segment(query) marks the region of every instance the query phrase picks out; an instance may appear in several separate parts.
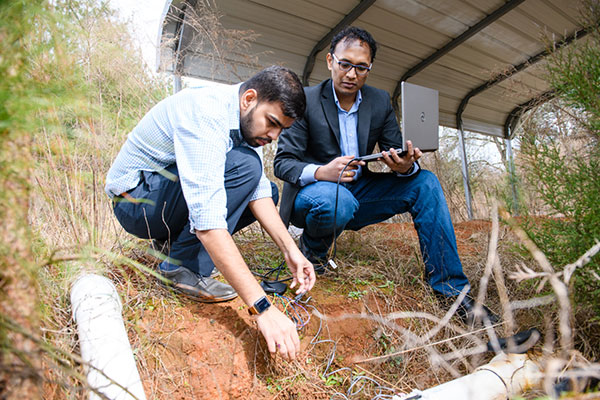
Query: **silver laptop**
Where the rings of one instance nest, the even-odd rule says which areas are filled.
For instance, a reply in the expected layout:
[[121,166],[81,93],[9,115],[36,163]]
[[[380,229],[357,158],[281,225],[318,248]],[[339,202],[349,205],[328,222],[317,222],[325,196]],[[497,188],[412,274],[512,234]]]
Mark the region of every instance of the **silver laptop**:
[[[406,144],[407,140],[411,140],[413,144],[413,148],[417,147],[424,152],[431,152],[437,150],[439,146],[439,108],[438,91],[433,89],[405,82],[401,82],[402,117],[401,127],[403,142],[403,152],[407,151]],[[381,153],[377,153],[356,158],[365,161],[372,161],[381,159]]]
[[437,150],[439,146],[439,106],[438,91],[433,89],[405,82],[401,82],[401,87],[402,117],[401,126],[403,141],[403,150],[406,151],[406,144],[407,140],[411,140],[413,144],[413,148],[417,147],[424,152],[429,152]]

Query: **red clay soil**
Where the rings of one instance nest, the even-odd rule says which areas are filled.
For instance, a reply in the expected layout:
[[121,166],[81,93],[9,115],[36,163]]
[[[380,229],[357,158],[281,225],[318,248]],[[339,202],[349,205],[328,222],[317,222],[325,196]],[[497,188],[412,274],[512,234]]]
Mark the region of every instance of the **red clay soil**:
[[[309,324],[301,333],[301,344],[302,352],[296,364],[285,362],[278,357],[270,356],[266,350],[266,345],[242,301],[238,298],[231,302],[218,304],[201,304],[184,299],[179,307],[166,309],[156,306],[151,312],[146,312],[136,327],[140,337],[149,338],[151,343],[141,346],[148,349],[141,371],[144,387],[149,399],[310,399],[329,398],[331,393],[318,375],[331,349],[331,345],[323,344],[315,346],[311,343],[319,327],[319,318],[313,315]],[[336,348],[335,367],[352,366],[351,360],[368,356],[374,344],[375,323],[362,319],[345,319],[327,323],[321,332],[320,339],[331,339],[337,342]],[[373,295],[360,301],[349,298],[349,294],[327,288],[327,280],[320,280],[311,292],[312,298],[310,302],[322,313],[332,317],[348,314],[362,313],[365,302],[377,301]],[[460,254],[475,250],[468,241],[474,235],[488,235],[490,226],[488,222],[474,221],[455,225]],[[396,224],[381,224],[375,229],[385,229],[395,234],[388,235],[390,245],[413,252],[412,247],[395,238],[417,238],[411,223]],[[305,371],[304,381],[293,380],[299,370]]]
[[157,324],[150,314],[141,327],[146,335],[159,338],[156,348],[154,367],[161,372],[157,375],[150,364],[148,374],[142,378],[147,392],[154,391],[152,398],[187,399],[269,398],[270,394],[264,384],[260,384],[254,375],[257,369],[264,370],[264,365],[255,365],[260,363],[260,358],[254,359],[257,331],[239,299],[223,304],[199,304],[185,300],[183,305],[172,310],[172,318],[165,324]]
[[[152,399],[271,399],[280,392],[267,377],[283,379],[295,371],[287,372],[290,365],[277,357],[268,355],[265,343],[242,301],[238,298],[231,302],[218,304],[198,304],[184,299],[183,305],[169,311],[173,318],[167,318],[167,323],[149,313],[137,327],[144,336],[156,339],[147,371],[141,370],[144,387]],[[319,338],[337,341],[336,360],[350,360],[364,356],[363,350],[369,347],[373,341],[372,334],[376,328],[369,321],[352,319],[326,324]],[[319,329],[319,319],[312,315],[311,321],[301,336],[301,353],[298,362],[302,369],[310,372],[315,370],[314,357],[325,359],[331,349],[332,343],[315,347],[310,343]],[[345,294],[326,294],[315,288],[312,304],[320,303],[315,298],[328,298],[319,308],[320,312],[330,317],[360,313],[360,302],[347,298]],[[322,398],[317,392],[295,398]],[[323,398],[330,398],[324,392]],[[310,355],[306,350],[311,347]],[[319,379],[315,372],[314,379]]]

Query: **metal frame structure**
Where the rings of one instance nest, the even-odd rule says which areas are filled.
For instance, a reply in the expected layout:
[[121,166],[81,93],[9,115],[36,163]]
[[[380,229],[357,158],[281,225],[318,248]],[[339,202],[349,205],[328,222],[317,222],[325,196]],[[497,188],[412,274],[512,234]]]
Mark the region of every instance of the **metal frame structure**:
[[[539,21],[531,12],[534,3],[542,3],[549,6],[551,12],[560,15],[564,7],[572,6],[568,0],[506,0],[500,5],[486,13],[482,18],[474,21],[464,30],[427,54],[418,56],[415,64],[407,69],[396,83],[391,97],[394,108],[398,113],[401,82],[415,77],[434,65],[438,65],[440,61],[461,46],[467,46],[483,32],[502,19],[504,26],[510,13],[527,3],[529,12],[521,11],[519,16],[528,15],[532,20]],[[473,219],[467,157],[464,140],[465,127],[462,116],[471,100],[542,60],[553,52],[588,34],[588,30],[579,28],[563,39],[559,40],[521,62],[503,68],[505,72],[499,73],[468,91],[460,100],[455,112],[455,122],[458,132],[459,146],[462,162],[462,171],[468,218]],[[329,10],[336,5],[350,10],[329,26],[334,25],[326,34],[321,36],[305,58],[302,79],[304,84],[308,85],[314,68],[317,56],[325,50],[335,34],[348,25],[358,22],[369,20],[369,13],[373,13],[373,6],[377,7],[381,16],[381,9],[392,9],[398,5],[391,0],[322,0],[325,4],[311,0],[302,0],[304,4]],[[507,162],[509,173],[513,173],[511,139],[520,116],[527,110],[536,105],[553,97],[555,93],[546,91],[534,98],[520,104],[507,114],[502,128],[498,122],[498,130],[493,135],[503,137],[507,148]],[[177,17],[179,22],[175,28],[176,46],[170,50],[174,55],[175,64],[172,66],[176,81],[176,87],[180,87],[179,77],[183,70],[181,53],[185,27],[185,12],[186,2],[182,0],[166,0],[165,17],[179,8],[171,6],[175,3],[180,6],[181,12]],[[230,3],[229,10],[234,13],[237,7],[259,7],[272,13],[277,12],[286,17],[295,14],[285,14],[290,5],[283,0],[220,0],[222,4]],[[431,10],[430,0],[414,0],[415,9]],[[237,21],[251,23],[255,17],[240,14],[233,18]],[[299,18],[298,22],[310,25],[314,21]],[[271,36],[271,24],[266,24],[264,30]],[[475,7],[460,0],[455,4],[462,4],[471,8]],[[280,46],[283,39],[276,38],[272,41]],[[187,4],[194,6],[195,0],[188,0]],[[306,13],[301,10],[297,12],[306,18]],[[298,32],[309,34],[298,27]],[[513,191],[516,201],[516,190],[513,186]],[[348,7],[348,3],[354,3],[353,7]],[[472,76],[464,82],[473,80]],[[410,7],[408,3],[401,7]],[[495,1],[489,0],[489,5]]]
[[[464,138],[464,131],[462,115],[471,98],[494,86],[545,58],[553,52],[558,50],[576,40],[582,38],[589,33],[589,29],[584,28],[560,41],[553,43],[551,51],[547,49],[531,57],[520,64],[511,66],[507,72],[497,75],[483,84],[471,90],[461,101],[456,113],[457,126],[459,142],[459,149],[461,156],[461,166],[467,211],[469,219],[473,219],[472,203],[467,156]],[[459,36],[451,41],[406,72],[398,83],[394,91],[392,103],[398,112],[398,99],[400,95],[401,82],[406,80],[415,75],[465,41],[525,1],[526,0],[511,0],[506,3]],[[535,105],[540,103],[540,99],[549,100],[548,93],[544,94],[516,107],[509,115],[503,131],[507,147],[507,153],[511,155],[511,159],[507,160],[510,169],[509,173],[514,174],[514,164],[512,164],[512,156],[511,137],[508,126],[513,133],[523,109],[529,110]],[[516,202],[516,188],[511,178],[512,191]],[[533,105],[528,106],[529,102]]]
[[398,108],[398,100],[401,93],[401,82],[409,79],[448,53],[452,50],[466,41],[519,5],[526,0],[510,0],[461,34],[433,53],[403,74],[397,84],[392,97],[394,107]]

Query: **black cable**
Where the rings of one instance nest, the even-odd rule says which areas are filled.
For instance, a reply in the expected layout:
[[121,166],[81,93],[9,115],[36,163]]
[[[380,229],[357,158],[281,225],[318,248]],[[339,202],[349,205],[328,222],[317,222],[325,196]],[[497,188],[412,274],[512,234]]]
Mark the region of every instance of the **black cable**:
[[334,210],[333,231],[333,250],[331,255],[330,260],[332,260],[336,257],[337,249],[337,213],[339,193],[339,189],[342,177],[344,173],[350,164],[354,161],[358,160],[356,157],[347,163],[339,174],[336,187],[336,193]]
[[[283,268],[286,264],[285,260],[276,267],[271,268],[266,271],[265,273],[261,274],[257,272],[251,270],[252,274],[270,282],[275,283],[287,282],[293,279],[293,277],[289,277],[281,279],[279,279],[279,277]],[[270,280],[269,277],[276,272],[277,274],[274,280]]]
[[[360,160],[357,158],[352,158],[344,167],[340,173],[336,185],[336,193],[334,210],[333,229],[333,250],[330,259],[331,262],[336,257],[337,251],[337,214],[339,194],[339,189],[342,177],[344,173],[349,166],[353,161]],[[279,266],[269,269],[266,273],[262,274],[252,271],[251,270],[252,274],[270,282],[277,283],[282,282],[286,282],[292,279],[292,277],[287,278],[279,280],[279,276],[281,271],[287,262],[283,261]],[[270,280],[269,276],[277,271],[276,280]],[[328,263],[327,263],[322,267],[325,268]]]

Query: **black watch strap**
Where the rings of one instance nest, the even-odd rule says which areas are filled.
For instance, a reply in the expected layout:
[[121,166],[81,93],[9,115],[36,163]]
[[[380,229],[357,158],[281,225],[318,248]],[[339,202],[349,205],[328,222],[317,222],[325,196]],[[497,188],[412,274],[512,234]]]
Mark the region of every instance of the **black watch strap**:
[[252,315],[258,315],[262,313],[268,309],[271,305],[271,303],[267,297],[263,296],[254,303],[248,310],[249,314]]

